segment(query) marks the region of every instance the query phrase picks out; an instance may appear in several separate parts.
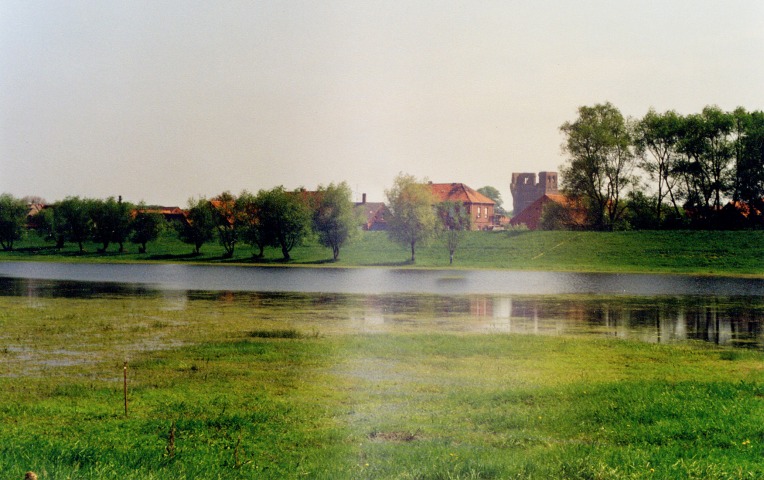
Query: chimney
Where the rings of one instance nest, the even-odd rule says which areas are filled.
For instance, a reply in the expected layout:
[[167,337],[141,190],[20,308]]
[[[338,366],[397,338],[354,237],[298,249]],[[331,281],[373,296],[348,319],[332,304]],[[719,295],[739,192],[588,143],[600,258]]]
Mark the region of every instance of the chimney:
[[362,193],[362,204],[366,204],[366,193]]

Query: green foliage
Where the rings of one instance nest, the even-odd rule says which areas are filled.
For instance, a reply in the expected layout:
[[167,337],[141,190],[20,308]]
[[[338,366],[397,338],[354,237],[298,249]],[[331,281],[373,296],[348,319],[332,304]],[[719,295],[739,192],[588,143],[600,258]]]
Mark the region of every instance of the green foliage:
[[131,217],[132,205],[117,199],[110,197],[105,200],[87,200],[87,207],[92,225],[92,234],[95,241],[102,244],[102,251],[106,251],[110,243],[115,241],[119,246],[119,252],[123,252],[124,248],[124,244],[129,234],[132,220]]
[[471,216],[462,202],[445,201],[437,204],[436,208],[441,227],[440,234],[449,253],[449,265],[453,264],[454,254],[462,241],[465,231],[471,230]]
[[415,250],[418,243],[426,243],[436,232],[436,217],[433,207],[436,202],[429,188],[424,184],[411,175],[401,173],[396,177],[392,188],[385,191],[389,215],[387,219],[388,233],[391,239],[409,247],[411,252],[411,263],[415,263]]
[[137,208],[136,212],[131,224],[132,232],[130,239],[132,243],[140,245],[140,253],[146,253],[147,243],[157,239],[165,226],[165,220],[161,214],[149,211],[144,204],[140,204]]
[[176,228],[181,241],[194,246],[194,253],[198,255],[202,246],[214,238],[214,233],[216,225],[208,200],[202,198],[189,200],[189,207],[186,221],[176,224]]
[[353,203],[351,201],[352,192],[346,181],[336,185],[332,184],[326,187],[320,186],[311,200],[312,220],[312,226],[317,235],[320,244],[331,249],[333,254],[333,260],[338,260],[340,249],[350,237],[360,223],[356,216]]
[[591,107],[583,106],[578,109],[578,118],[573,122],[566,122],[559,128],[566,137],[564,151],[569,155],[568,163],[562,168],[563,188],[567,195],[580,201],[588,207],[588,218],[593,228],[601,230],[611,229],[619,222],[624,211],[623,198],[628,189],[635,181],[632,172],[635,161],[635,156],[630,129],[619,110],[609,103],[595,105]]
[[14,242],[21,239],[24,232],[27,211],[27,207],[24,201],[13,197],[12,195],[5,193],[0,196],[0,247],[5,251],[13,250]]
[[56,231],[57,241],[57,246],[63,246],[63,242],[66,241],[77,243],[80,253],[84,252],[84,242],[88,240],[91,236],[93,229],[90,213],[90,207],[91,201],[75,196],[73,197],[68,197],[54,205],[54,223]]
[[242,221],[242,203],[230,192],[226,191],[211,200],[208,205],[210,209],[215,227],[218,234],[220,243],[224,248],[225,251],[224,258],[232,258],[234,254],[236,244],[238,243],[240,234],[240,228]]
[[676,173],[681,160],[679,146],[682,135],[683,119],[673,110],[660,115],[651,109],[636,125],[635,132],[635,144],[641,158],[640,166],[646,171],[651,179],[657,183],[656,193],[653,205],[655,212],[652,217],[656,222],[653,227],[657,226],[662,214],[663,201],[668,197],[671,201],[675,217],[679,216],[680,208],[677,203],[681,188]]
[[258,194],[260,200],[259,207],[260,220],[267,232],[266,237],[271,240],[273,246],[280,247],[283,258],[286,262],[291,259],[290,253],[293,248],[301,243],[309,231],[310,221],[310,212],[306,201],[303,197],[304,191],[287,192],[282,185],[268,191],[263,191]]

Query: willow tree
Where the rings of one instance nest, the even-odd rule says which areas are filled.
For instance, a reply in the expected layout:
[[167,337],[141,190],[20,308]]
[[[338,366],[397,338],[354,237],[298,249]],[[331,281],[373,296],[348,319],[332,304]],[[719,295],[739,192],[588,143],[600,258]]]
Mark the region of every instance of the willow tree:
[[471,216],[462,202],[445,201],[438,204],[436,208],[438,216],[441,222],[442,229],[440,234],[449,252],[449,265],[453,264],[454,254],[463,239],[465,232],[471,229]]
[[23,200],[17,199],[9,194],[2,194],[0,197],[0,246],[4,250],[13,250],[14,242],[22,237],[23,233],[28,209],[26,204]]
[[310,222],[310,212],[301,195],[302,191],[287,192],[282,185],[267,191],[261,191],[258,195],[259,199],[260,219],[266,232],[267,237],[273,246],[280,247],[284,260],[287,261],[291,259],[290,253],[293,248],[301,243],[308,233]]
[[340,249],[350,237],[359,224],[351,198],[352,192],[346,181],[338,184],[331,184],[326,187],[320,186],[310,201],[312,213],[312,227],[318,238],[319,244],[332,249],[333,260],[338,260]]
[[635,157],[631,132],[626,121],[618,109],[609,103],[590,106],[581,106],[578,110],[578,118],[573,122],[566,122],[559,128],[566,137],[563,150],[568,156],[567,164],[562,169],[563,189],[567,195],[576,198],[587,206],[590,225],[597,229],[612,229],[621,219],[625,209],[624,197],[630,186],[637,181],[632,174],[635,163]]
[[674,209],[674,215],[678,218],[681,214],[677,201],[676,186],[678,178],[676,174],[678,165],[681,159],[679,148],[681,137],[683,121],[682,117],[674,111],[670,111],[660,114],[651,109],[636,125],[635,134],[635,141],[638,153],[641,158],[641,166],[656,183],[655,212],[655,219],[660,222],[662,215],[662,207],[665,198],[669,198]]
[[406,246],[410,247],[411,255],[411,262],[415,263],[415,253],[417,244],[428,241],[434,234],[436,230],[436,216],[433,207],[436,201],[429,187],[425,184],[419,181],[412,175],[400,173],[395,179],[393,187],[386,191],[388,214],[387,219],[388,233],[391,239]]

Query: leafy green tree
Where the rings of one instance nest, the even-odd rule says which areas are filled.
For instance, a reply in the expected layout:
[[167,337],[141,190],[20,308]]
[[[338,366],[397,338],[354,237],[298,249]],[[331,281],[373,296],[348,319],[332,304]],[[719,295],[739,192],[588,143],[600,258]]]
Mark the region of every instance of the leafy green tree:
[[495,214],[504,215],[508,214],[503,207],[503,201],[501,197],[501,193],[495,187],[489,186],[485,186],[478,189],[477,191],[482,194],[494,201],[495,205],[494,210]]
[[90,216],[92,221],[93,233],[93,239],[97,242],[102,244],[101,251],[105,252],[112,241],[118,244],[120,253],[124,251],[124,243],[128,238],[130,230],[132,206],[126,202],[122,202],[121,197],[118,201],[114,197],[110,197],[105,200],[91,200],[89,203]]
[[411,175],[401,173],[395,178],[393,187],[385,192],[387,199],[387,205],[389,213],[387,218],[388,234],[392,240],[409,247],[411,251],[411,262],[415,263],[415,252],[417,244],[426,242],[434,235],[436,227],[436,216],[433,207],[436,201],[429,188],[424,184]]
[[563,149],[568,156],[567,164],[562,168],[563,188],[567,195],[578,199],[587,206],[589,220],[595,229],[612,229],[618,222],[623,214],[625,206],[622,200],[629,188],[636,180],[632,172],[635,164],[635,156],[631,133],[626,121],[618,109],[609,103],[579,107],[577,119],[573,122],[565,122],[560,128],[566,139]]
[[189,206],[185,222],[180,222],[175,225],[178,231],[179,238],[182,242],[190,244],[194,246],[194,253],[198,255],[202,246],[214,238],[215,226],[212,210],[207,199],[199,198],[198,200],[190,199],[188,204]]
[[[680,211],[675,193],[678,178],[677,173],[677,165],[680,160],[681,155],[678,149],[681,138],[683,120],[681,116],[674,111],[668,111],[660,115],[651,108],[646,115],[636,124],[635,135],[635,141],[641,160],[640,165],[656,183],[657,191],[654,200],[654,213],[652,217],[659,225],[662,217],[662,209],[666,196],[670,199],[674,209],[675,218],[680,216]],[[639,215],[643,220],[651,217]],[[644,206],[640,202],[640,209]],[[640,201],[646,198],[640,197]]]
[[239,227],[241,223],[241,202],[237,203],[237,197],[227,191],[211,200],[209,204],[211,209],[213,221],[221,244],[225,249],[224,258],[233,258],[235,247],[239,240]]
[[54,205],[54,223],[57,237],[61,239],[58,245],[63,246],[63,241],[70,241],[78,244],[80,253],[84,252],[84,242],[90,238],[92,230],[92,223],[90,215],[90,201],[76,196],[70,196]]
[[754,206],[760,206],[764,197],[764,112],[760,111],[748,112],[741,108],[737,108],[734,113],[737,134],[735,144],[736,170],[733,200],[740,200]]
[[5,193],[0,196],[0,246],[3,250],[8,251],[13,250],[14,242],[22,238],[28,209],[26,204],[23,200],[14,198],[12,195]]
[[678,172],[681,176],[684,190],[685,207],[693,212],[695,225],[706,228],[713,226],[714,218],[721,208],[723,199],[732,189],[734,173],[730,167],[734,149],[732,139],[734,124],[733,115],[722,111],[717,107],[705,107],[700,114],[687,115],[684,119],[679,148],[684,157],[678,166]]
[[346,181],[336,185],[332,183],[326,187],[320,186],[315,195],[311,198],[312,220],[312,228],[317,235],[320,244],[332,249],[333,259],[337,261],[340,249],[350,237],[352,232],[356,229],[358,223],[353,204],[351,200],[352,192]]
[[280,247],[284,260],[287,261],[291,259],[290,252],[294,246],[299,245],[308,233],[310,222],[310,212],[308,207],[301,197],[300,191],[292,192],[287,192],[282,185],[267,191],[262,191],[257,195],[261,199],[260,208],[260,219],[266,232],[265,236],[273,246]]
[[164,217],[158,213],[149,211],[142,202],[137,208],[131,226],[132,232],[130,237],[130,241],[135,244],[140,245],[139,250],[140,253],[146,253],[148,242],[156,240],[163,229],[165,225]]
[[449,264],[453,264],[454,254],[464,237],[464,232],[471,229],[471,216],[462,202],[445,201],[437,205],[437,213],[442,225],[442,231],[440,232],[449,253]]
[[258,252],[252,255],[256,258],[263,258],[265,247],[272,245],[274,242],[270,235],[270,232],[261,218],[262,208],[266,191],[260,191],[258,195],[254,195],[244,190],[237,199],[238,204],[237,208],[240,213],[240,219],[239,234],[242,241],[256,248]]

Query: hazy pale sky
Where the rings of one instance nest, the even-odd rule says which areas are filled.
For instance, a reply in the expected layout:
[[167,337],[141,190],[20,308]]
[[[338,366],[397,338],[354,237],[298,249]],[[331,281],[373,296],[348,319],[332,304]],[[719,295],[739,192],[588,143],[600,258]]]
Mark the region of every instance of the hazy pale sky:
[[498,188],[511,209],[509,182],[513,171],[556,170],[562,162],[560,124],[575,119],[578,106],[610,101],[627,116],[642,117],[650,107],[693,114],[714,103],[727,111],[742,106],[750,110],[764,110],[764,1],[690,1],[550,1],[362,1],[162,1],[0,0],[0,191],[18,196],[37,195],[54,202],[70,195],[104,198],[119,195],[130,201],[185,206],[188,197],[283,186],[290,189],[346,180],[358,196],[366,191],[370,201],[380,201],[399,171],[437,182],[463,182],[475,188],[490,185]]

